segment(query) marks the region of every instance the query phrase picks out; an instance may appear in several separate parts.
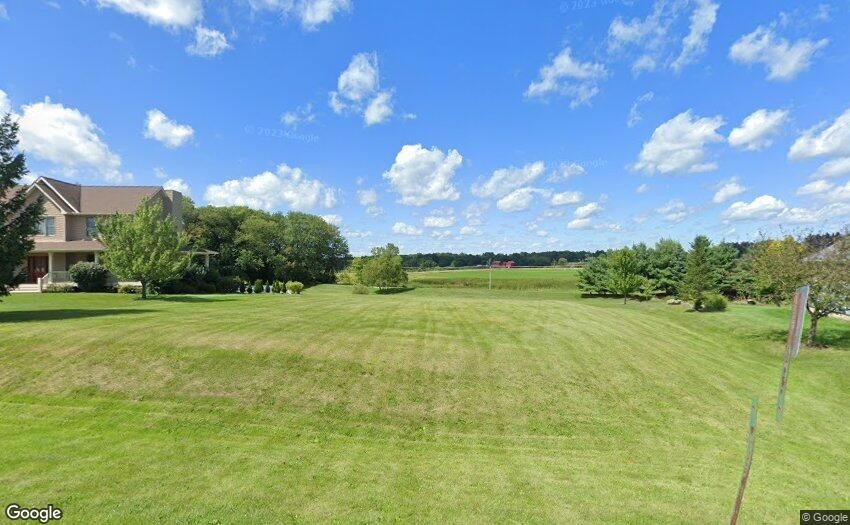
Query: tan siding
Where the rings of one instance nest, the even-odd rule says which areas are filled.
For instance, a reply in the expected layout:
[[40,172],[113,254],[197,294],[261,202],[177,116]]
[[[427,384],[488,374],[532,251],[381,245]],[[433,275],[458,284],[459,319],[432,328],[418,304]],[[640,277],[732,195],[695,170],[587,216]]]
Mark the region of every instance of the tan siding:
[[[33,238],[38,241],[62,241],[66,240],[66,216],[62,214],[61,210],[48,200],[45,198],[44,206],[45,212],[44,216],[47,217],[49,216],[54,217],[55,223],[55,236],[50,236],[50,237],[39,235],[34,236]],[[32,192],[30,198],[27,200],[34,200],[36,192]]]

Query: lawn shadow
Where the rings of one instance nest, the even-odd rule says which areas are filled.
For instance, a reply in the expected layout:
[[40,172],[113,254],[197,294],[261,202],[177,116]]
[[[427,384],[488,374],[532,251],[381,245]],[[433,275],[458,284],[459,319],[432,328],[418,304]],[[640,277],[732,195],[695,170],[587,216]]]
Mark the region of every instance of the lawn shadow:
[[402,288],[393,288],[379,289],[374,293],[379,294],[395,294],[409,292],[415,290],[415,287],[404,287]]
[[[196,296],[173,295],[175,296],[152,296],[147,298],[146,300],[168,302],[191,303],[219,302],[232,301],[236,299],[224,297],[219,298]],[[141,300],[141,298],[137,298],[137,300]]]
[[0,312],[0,324],[5,323],[17,323],[47,321],[77,319],[108,316],[141,314],[153,312],[156,310],[140,309],[103,309],[99,310],[91,309],[55,309],[53,310],[25,310],[4,312]]

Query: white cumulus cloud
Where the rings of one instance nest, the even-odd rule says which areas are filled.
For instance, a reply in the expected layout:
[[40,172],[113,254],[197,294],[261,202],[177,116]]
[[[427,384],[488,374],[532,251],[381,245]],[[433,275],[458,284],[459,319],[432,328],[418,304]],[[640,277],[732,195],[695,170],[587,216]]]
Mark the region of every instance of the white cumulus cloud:
[[781,126],[788,120],[789,112],[785,110],[778,110],[770,111],[766,109],[759,109],[745,118],[739,127],[734,128],[729,134],[728,141],[732,147],[755,151],[761,150],[770,146],[775,135],[779,133]]
[[19,138],[21,148],[37,157],[70,169],[90,169],[96,171],[106,180],[114,183],[125,182],[131,178],[130,174],[121,172],[121,158],[110,150],[101,137],[101,131],[88,116],[74,108],[66,107],[59,103],[53,103],[48,97],[44,101],[23,106],[19,122],[20,127]]
[[687,206],[679,199],[673,199],[655,210],[665,221],[672,223],[676,223],[680,222],[695,212],[695,210]]
[[430,215],[426,216],[423,220],[423,226],[430,228],[448,228],[455,225],[456,221],[453,210],[449,208],[445,209],[437,210],[432,211]]
[[573,108],[588,103],[599,91],[598,83],[608,76],[608,71],[602,63],[582,62],[573,58],[571,48],[566,47],[553,58],[551,63],[542,67],[539,72],[539,79],[530,84],[525,93],[525,97],[542,97],[554,93],[566,96],[571,99],[570,106]]
[[161,111],[157,109],[152,109],[147,112],[146,126],[144,137],[156,140],[164,144],[168,148],[175,149],[181,147],[194,137],[194,129],[190,126],[177,123],[169,118]]
[[585,219],[590,217],[600,212],[604,209],[598,202],[591,202],[587,204],[577,208],[574,213],[574,217],[577,219]]
[[498,200],[496,205],[499,210],[509,213],[523,211],[528,209],[533,204],[535,195],[540,194],[545,195],[549,192],[535,188],[526,187],[517,189],[509,193]]
[[215,206],[246,206],[257,209],[271,210],[283,207],[298,210],[306,210],[314,208],[321,203],[325,207],[332,207],[335,202],[335,190],[326,186],[316,179],[311,179],[299,168],[282,164],[277,167],[275,172],[266,171],[254,176],[207,186],[204,196],[206,203]]
[[815,180],[808,183],[798,189],[796,193],[798,195],[804,196],[811,195],[820,195],[831,191],[835,186],[831,183],[825,180]]
[[665,122],[655,129],[649,141],[644,143],[637,162],[631,167],[635,170],[639,170],[650,174],[658,172],[663,174],[679,172],[697,173],[711,171],[718,169],[714,162],[705,162],[705,146],[711,143],[723,141],[723,137],[717,133],[717,129],[724,124],[722,116],[708,117],[696,117],[688,110]]
[[381,91],[368,104],[364,112],[364,121],[367,126],[382,123],[391,117],[393,113],[392,100],[392,93],[389,91]]
[[380,90],[380,77],[377,52],[367,53],[363,52],[353,56],[348,66],[339,76],[337,82],[337,90],[329,93],[329,104],[336,113],[341,114],[350,111],[362,114],[365,124],[369,126],[384,122],[393,115],[392,90]]
[[592,222],[590,218],[576,218],[569,222],[567,226],[570,229],[575,229],[579,230],[588,229],[592,227]]
[[302,25],[306,29],[311,31],[317,29],[319,25],[332,21],[335,15],[340,12],[345,12],[351,10],[351,2],[348,0],[302,0],[297,3],[297,12]]
[[578,191],[568,191],[564,192],[556,193],[551,197],[550,201],[550,205],[557,206],[575,204],[581,202],[583,198],[583,194]]
[[215,57],[231,47],[225,35],[220,31],[198,25],[195,29],[195,41],[186,47],[186,52],[192,55],[208,58]]
[[169,27],[190,27],[203,17],[203,8],[201,0],[97,0],[97,4],[102,7],[109,7],[117,9],[127,14],[138,16],[151,24]]
[[843,156],[850,155],[850,109],[847,109],[830,124],[822,123],[807,130],[793,143],[789,151],[788,157],[793,160],[799,160],[824,156]]
[[835,178],[850,174],[850,157],[841,157],[823,163],[812,176],[812,178]]
[[392,231],[397,234],[412,236],[418,236],[422,235],[423,231],[415,226],[401,222],[397,222],[392,226]]
[[483,183],[472,185],[472,193],[477,196],[483,198],[496,198],[504,196],[514,190],[527,185],[538,178],[545,170],[545,164],[539,160],[538,162],[530,163],[520,167],[511,167],[494,170],[490,178]]
[[808,69],[814,54],[828,44],[828,38],[815,41],[807,39],[800,39],[792,43],[787,39],[776,34],[774,24],[768,27],[760,26],[750,33],[743,36],[731,46],[729,53],[730,58],[734,61],[746,65],[763,64],[768,72],[767,79],[775,81],[790,81],[802,72]]
[[713,197],[712,201],[715,203],[722,203],[745,192],[746,188],[739,183],[736,178],[730,180],[719,185]]
[[762,220],[774,218],[786,211],[787,207],[783,201],[771,195],[761,195],[750,202],[740,201],[733,203],[720,217],[729,221]]
[[389,170],[382,175],[390,184],[395,192],[399,194],[399,202],[406,205],[423,206],[433,201],[444,200],[457,200],[460,195],[453,183],[453,178],[456,171],[462,164],[463,158],[457,150],[452,149],[446,153],[435,147],[427,149],[420,144],[402,146]]

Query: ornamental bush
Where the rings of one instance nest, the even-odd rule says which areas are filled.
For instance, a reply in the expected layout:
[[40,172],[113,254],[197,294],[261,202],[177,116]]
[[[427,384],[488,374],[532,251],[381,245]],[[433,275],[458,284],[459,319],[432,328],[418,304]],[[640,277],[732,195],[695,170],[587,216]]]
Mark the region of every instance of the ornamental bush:
[[718,294],[710,294],[704,299],[703,306],[703,311],[714,312],[725,311],[727,307],[727,302],[726,298],[722,295]]
[[292,294],[300,294],[304,287],[303,283],[296,281],[288,281],[285,286],[287,291]]
[[253,293],[258,294],[259,294],[263,293],[264,289],[263,282],[261,279],[257,279],[254,283],[253,288]]
[[72,293],[78,291],[78,287],[71,283],[51,283],[46,286],[42,291],[44,293]]
[[70,277],[77,285],[80,291],[87,292],[95,292],[104,291],[106,287],[106,283],[109,276],[109,272],[107,268],[99,263],[89,262],[79,262],[71,266],[69,270]]
[[371,291],[370,287],[361,284],[357,284],[353,286],[352,291],[355,294],[369,294]]

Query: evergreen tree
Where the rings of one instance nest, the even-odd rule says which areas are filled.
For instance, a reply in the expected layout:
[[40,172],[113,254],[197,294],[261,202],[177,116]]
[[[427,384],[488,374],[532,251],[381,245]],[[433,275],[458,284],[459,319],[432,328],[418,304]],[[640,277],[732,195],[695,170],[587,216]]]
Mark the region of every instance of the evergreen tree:
[[713,264],[711,242],[705,235],[696,237],[691,245],[691,249],[687,257],[685,274],[682,285],[683,296],[694,304],[694,310],[700,310],[707,294],[716,291],[717,281],[716,269]]
[[600,295],[610,293],[609,287],[608,270],[608,255],[600,255],[602,256],[591,257],[586,260],[584,266],[578,271],[578,287],[584,294]]
[[40,219],[44,212],[41,199],[27,204],[24,188],[15,189],[21,182],[22,177],[28,172],[23,154],[15,152],[18,142],[18,124],[13,121],[10,114],[5,114],[0,121],[0,296],[8,295],[10,289],[15,287],[23,281],[22,267],[27,255],[33,248],[34,244],[31,237],[37,233]]
[[663,291],[668,295],[678,295],[685,273],[687,254],[679,242],[671,239],[660,239],[650,254],[650,277],[654,280],[658,289]]
[[735,273],[736,267],[736,263],[739,259],[739,251],[731,243],[723,242],[712,248],[711,253],[712,263],[716,276],[716,280],[718,291],[722,294],[728,297],[735,297],[737,294],[736,278]]

